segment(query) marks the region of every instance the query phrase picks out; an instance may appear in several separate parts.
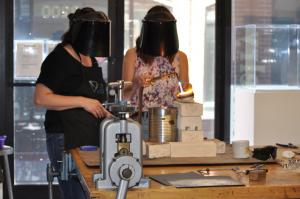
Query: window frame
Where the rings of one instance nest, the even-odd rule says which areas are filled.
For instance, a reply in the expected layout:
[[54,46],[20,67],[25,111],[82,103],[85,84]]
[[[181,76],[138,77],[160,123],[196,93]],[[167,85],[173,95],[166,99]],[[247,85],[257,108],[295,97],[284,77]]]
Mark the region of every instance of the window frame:
[[226,142],[230,142],[230,97],[231,75],[231,12],[232,0],[216,0],[216,28],[215,26],[216,43],[215,50],[216,48],[215,65],[215,128],[215,138],[222,140]]

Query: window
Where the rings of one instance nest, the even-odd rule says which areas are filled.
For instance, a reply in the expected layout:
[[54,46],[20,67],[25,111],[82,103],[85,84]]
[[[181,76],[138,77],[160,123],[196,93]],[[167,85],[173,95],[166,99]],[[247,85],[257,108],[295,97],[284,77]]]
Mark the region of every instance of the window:
[[[282,131],[278,135],[285,133],[287,138],[289,134],[289,129],[286,125],[295,127],[296,123],[291,117],[293,111],[286,115],[285,112],[276,112],[277,108],[283,106],[286,100],[282,100],[280,105],[275,105],[275,99],[269,100],[268,105],[274,103],[272,109],[263,112],[266,103],[258,109],[260,100],[265,96],[269,95],[278,96],[278,94],[290,91],[295,94],[299,92],[299,79],[300,75],[299,54],[299,34],[300,29],[299,24],[300,20],[299,13],[300,2],[296,0],[285,0],[287,1],[273,0],[262,1],[232,0],[232,69],[231,92],[231,139],[249,139],[251,144],[275,144],[274,138],[276,134],[278,123]],[[277,122],[273,118],[273,124],[267,122],[270,117],[282,118],[281,115],[285,115],[283,119]],[[259,116],[265,114],[265,117],[258,120]],[[284,142],[284,138],[276,142]],[[289,99],[285,97],[282,99]],[[271,130],[273,126],[275,129]]]

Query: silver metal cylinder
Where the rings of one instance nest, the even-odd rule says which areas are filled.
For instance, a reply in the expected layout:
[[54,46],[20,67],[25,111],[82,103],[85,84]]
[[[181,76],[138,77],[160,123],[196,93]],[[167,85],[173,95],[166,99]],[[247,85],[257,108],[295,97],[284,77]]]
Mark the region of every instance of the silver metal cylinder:
[[119,186],[118,187],[117,196],[116,194],[116,199],[126,199],[126,196],[127,194],[129,181],[127,180],[122,179],[120,182]]
[[168,142],[172,142],[177,140],[177,108],[175,107],[162,108],[160,107],[156,107],[152,108],[149,108],[149,141],[154,142],[163,143]]

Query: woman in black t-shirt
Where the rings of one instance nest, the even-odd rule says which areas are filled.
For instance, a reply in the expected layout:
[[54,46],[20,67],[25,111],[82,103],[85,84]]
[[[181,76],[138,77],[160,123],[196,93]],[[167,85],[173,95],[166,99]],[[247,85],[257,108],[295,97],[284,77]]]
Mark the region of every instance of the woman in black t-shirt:
[[[59,168],[57,161],[62,160],[62,155],[63,151],[84,145],[99,145],[99,133],[98,131],[101,119],[112,115],[101,105],[106,98],[106,85],[102,75],[102,71],[94,57],[105,57],[109,56],[110,22],[107,16],[102,12],[98,12],[91,8],[78,9],[68,16],[70,23],[70,29],[62,36],[62,42],[50,53],[42,64],[41,71],[36,83],[34,100],[36,105],[47,108],[45,120],[45,127],[47,139],[47,148],[50,160],[57,172]],[[83,192],[77,179],[71,179],[67,181],[59,180],[61,193],[62,198],[84,198]]]

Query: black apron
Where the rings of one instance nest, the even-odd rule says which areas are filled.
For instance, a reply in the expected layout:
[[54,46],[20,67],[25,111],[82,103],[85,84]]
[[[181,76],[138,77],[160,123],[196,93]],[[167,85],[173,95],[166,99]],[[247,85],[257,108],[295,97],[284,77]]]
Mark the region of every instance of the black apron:
[[[63,132],[64,130],[65,149],[70,149],[78,147],[85,145],[92,145],[99,146],[99,130],[101,119],[95,117],[90,113],[86,111],[82,108],[76,108],[60,111],[60,118],[62,122]],[[101,67],[98,67],[98,62],[93,58],[93,67],[81,67],[82,73],[82,81],[80,85],[77,90],[72,94],[75,96],[81,96],[96,99],[102,103],[106,100],[106,84],[103,78],[102,71]]]

